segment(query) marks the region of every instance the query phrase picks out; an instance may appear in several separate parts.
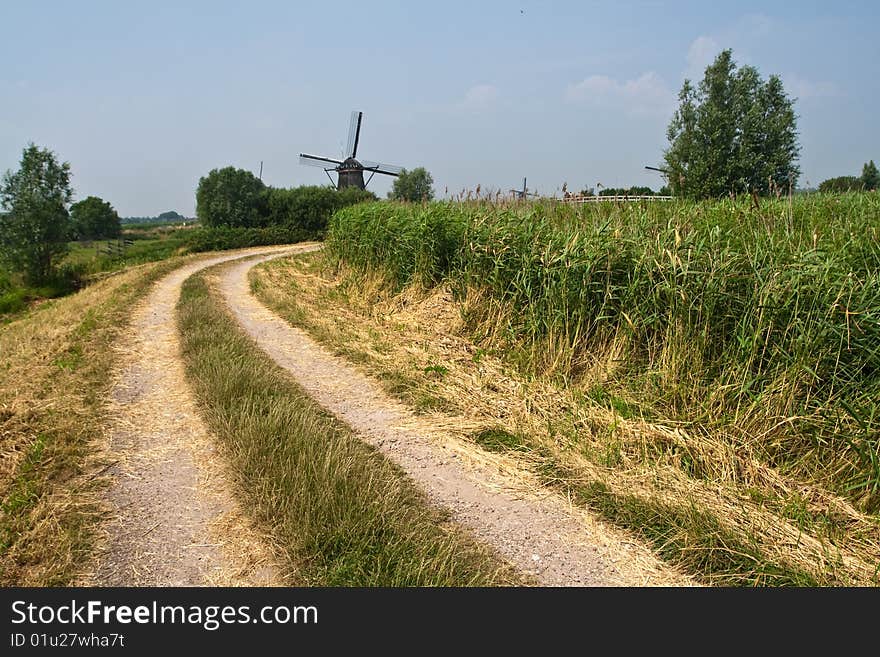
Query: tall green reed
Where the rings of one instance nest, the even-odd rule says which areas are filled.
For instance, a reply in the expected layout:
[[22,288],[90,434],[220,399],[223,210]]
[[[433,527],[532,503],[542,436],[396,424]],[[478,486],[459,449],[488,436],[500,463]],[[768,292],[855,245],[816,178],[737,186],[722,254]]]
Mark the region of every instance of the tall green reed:
[[[528,371],[553,375],[568,383],[616,385],[661,415],[735,428],[744,440],[757,441],[770,461],[810,472],[874,512],[880,507],[880,194],[814,195],[766,202],[757,210],[747,201],[567,205],[553,201],[509,204],[442,202],[418,205],[377,203],[346,208],[331,219],[327,243],[332,254],[357,272],[381,272],[393,287],[448,285],[469,311],[469,327]],[[598,372],[590,368],[613,345],[627,357],[614,371]]]

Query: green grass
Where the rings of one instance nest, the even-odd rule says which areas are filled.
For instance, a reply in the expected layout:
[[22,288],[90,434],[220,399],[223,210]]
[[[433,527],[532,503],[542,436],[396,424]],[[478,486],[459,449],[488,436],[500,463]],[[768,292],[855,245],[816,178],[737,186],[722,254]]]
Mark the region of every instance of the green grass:
[[[65,296],[86,286],[110,272],[118,272],[135,265],[158,261],[190,253],[227,250],[257,246],[292,243],[314,238],[319,235],[315,231],[281,226],[271,226],[262,228],[196,227],[179,228],[172,226],[124,226],[122,239],[73,242],[68,243],[68,252],[57,264],[56,270],[50,279],[37,286],[24,284],[21,276],[0,269],[0,321],[7,322],[26,311],[34,302]],[[123,240],[130,240],[132,244],[124,244]]]
[[132,240],[131,244],[125,245],[119,240],[102,240],[87,242],[70,242],[70,251],[62,263],[81,269],[85,275],[118,270],[132,265],[161,260],[188,252],[192,230],[178,230],[172,231],[129,234],[123,235],[123,239]]
[[497,452],[518,451],[526,449],[527,442],[523,436],[512,433],[502,428],[491,428],[479,431],[472,436],[473,440],[478,444],[489,451]]
[[625,417],[663,418],[757,437],[752,446],[766,463],[828,487],[868,513],[880,512],[880,195],[876,194],[806,195],[794,199],[766,200],[757,211],[746,201],[566,205],[554,202],[497,205],[489,203],[371,204],[348,207],[332,217],[327,242],[334,257],[354,272],[383,274],[391,287],[447,285],[462,305],[472,335],[481,348],[496,350],[525,373],[552,377],[563,385],[582,386]]
[[[707,583],[729,586],[875,584],[880,518],[862,515],[818,485],[753,459],[749,443],[732,431],[649,416],[643,408],[600,385],[573,387],[518,372],[497,359],[505,353],[490,354],[465,340],[451,306],[437,307],[447,294],[406,289],[396,296],[388,294],[374,277],[363,277],[344,268],[334,275],[332,259],[321,253],[275,260],[253,269],[250,283],[262,302],[339,354],[359,362],[382,382],[387,391],[417,411],[426,395],[438,399],[438,409],[464,421],[462,435],[488,451],[516,457],[506,465],[526,471],[570,501],[583,505],[652,545],[660,557]],[[449,363],[441,375],[435,365]]]
[[283,567],[290,580],[309,585],[350,586],[448,586],[516,584],[512,571],[486,550],[469,539],[419,493],[402,471],[353,435],[350,429],[320,408],[238,328],[221,301],[211,291],[202,273],[186,281],[178,308],[184,363],[206,421],[221,441],[234,473],[245,508],[265,527],[287,556]]
[[563,492],[617,525],[628,529],[648,542],[660,557],[693,573],[704,582],[720,586],[826,586],[838,583],[830,576],[826,579],[821,579],[791,563],[768,557],[760,546],[721,524],[714,515],[693,505],[686,507],[671,505],[637,496],[613,492],[601,482],[595,481],[574,486],[567,485],[561,486]]

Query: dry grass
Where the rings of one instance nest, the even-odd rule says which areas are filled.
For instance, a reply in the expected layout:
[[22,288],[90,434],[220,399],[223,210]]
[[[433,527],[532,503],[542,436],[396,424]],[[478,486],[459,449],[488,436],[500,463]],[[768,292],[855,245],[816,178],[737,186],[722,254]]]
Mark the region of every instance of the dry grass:
[[111,346],[125,328],[131,309],[157,278],[181,263],[177,260],[145,265],[109,277],[72,296],[42,304],[0,329],[0,569],[0,585],[51,586],[70,584],[92,550],[101,509],[97,494],[107,463],[97,463],[91,457],[101,431],[103,397],[110,385],[110,371],[117,357]]
[[[476,347],[466,336],[461,310],[442,287],[427,292],[414,285],[393,296],[382,279],[331,273],[319,254],[272,262],[254,269],[251,282],[261,299],[280,314],[382,380],[389,391],[446,426],[455,426],[476,444],[512,457],[517,467],[647,541],[664,559],[679,565],[708,583],[727,585],[876,585],[880,558],[880,531],[877,519],[819,485],[773,467],[752,450],[752,438],[729,429],[638,417],[619,397],[597,394],[589,379],[601,380],[619,361],[613,344],[584,368],[579,386],[561,386],[547,378],[521,376],[499,358]],[[497,308],[496,322],[484,320],[482,325],[504,327],[506,309]]]

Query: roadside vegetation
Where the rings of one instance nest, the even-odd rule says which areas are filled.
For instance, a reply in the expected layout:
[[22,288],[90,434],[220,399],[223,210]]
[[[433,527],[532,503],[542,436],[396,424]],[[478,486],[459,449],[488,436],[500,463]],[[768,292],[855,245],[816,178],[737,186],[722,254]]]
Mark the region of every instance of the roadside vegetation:
[[751,585],[876,584],[880,559],[880,271],[880,199],[876,194],[807,195],[763,202],[756,209],[753,200],[568,206],[560,203],[487,203],[369,204],[343,210],[331,220],[327,253],[262,265],[254,274],[254,287],[266,304],[382,378],[390,390],[422,411],[467,418],[465,437],[489,450],[507,452],[557,490],[652,543],[661,556],[712,583]]
[[318,406],[306,393],[241,331],[210,284],[210,273],[200,273],[186,281],[178,308],[184,362],[207,423],[221,441],[235,477],[244,507],[265,526],[284,558],[281,564],[288,581],[301,585],[346,586],[456,586],[516,584],[514,572],[484,548],[476,544],[428,502],[399,468],[354,436],[350,429]]
[[145,295],[154,281],[181,263],[178,259],[133,268],[97,283],[71,297],[43,302],[0,329],[0,536],[0,586],[70,586],[89,557],[95,541],[101,511],[98,494],[105,464],[94,462],[95,442],[102,434],[102,406],[111,385],[109,377],[117,355],[112,346],[124,331],[134,304]]
[[331,213],[345,206],[376,198],[364,190],[309,186],[287,189],[267,187],[248,171],[228,167],[214,170],[200,180],[196,196],[199,222],[186,222],[177,212],[169,211],[154,217],[130,218],[124,224],[111,204],[93,195],[73,204],[70,163],[60,162],[53,152],[30,143],[23,151],[19,169],[7,172],[0,183],[0,321],[8,321],[33,303],[70,294],[104,277],[109,272],[178,255],[322,239]]

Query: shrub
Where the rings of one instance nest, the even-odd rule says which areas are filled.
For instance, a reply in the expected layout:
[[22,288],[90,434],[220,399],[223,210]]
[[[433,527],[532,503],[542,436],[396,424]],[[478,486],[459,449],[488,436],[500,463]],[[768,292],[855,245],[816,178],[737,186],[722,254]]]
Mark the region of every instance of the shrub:
[[199,252],[232,249],[279,244],[293,243],[310,239],[312,233],[300,228],[293,228],[282,226],[272,226],[261,228],[252,228],[221,226],[212,228],[204,228],[192,231],[188,239],[188,247],[191,252]]
[[267,189],[268,225],[304,229],[315,237],[323,236],[331,215],[343,207],[376,198],[371,192],[354,188],[346,188],[340,191],[326,186],[301,186],[294,188],[271,188]]

